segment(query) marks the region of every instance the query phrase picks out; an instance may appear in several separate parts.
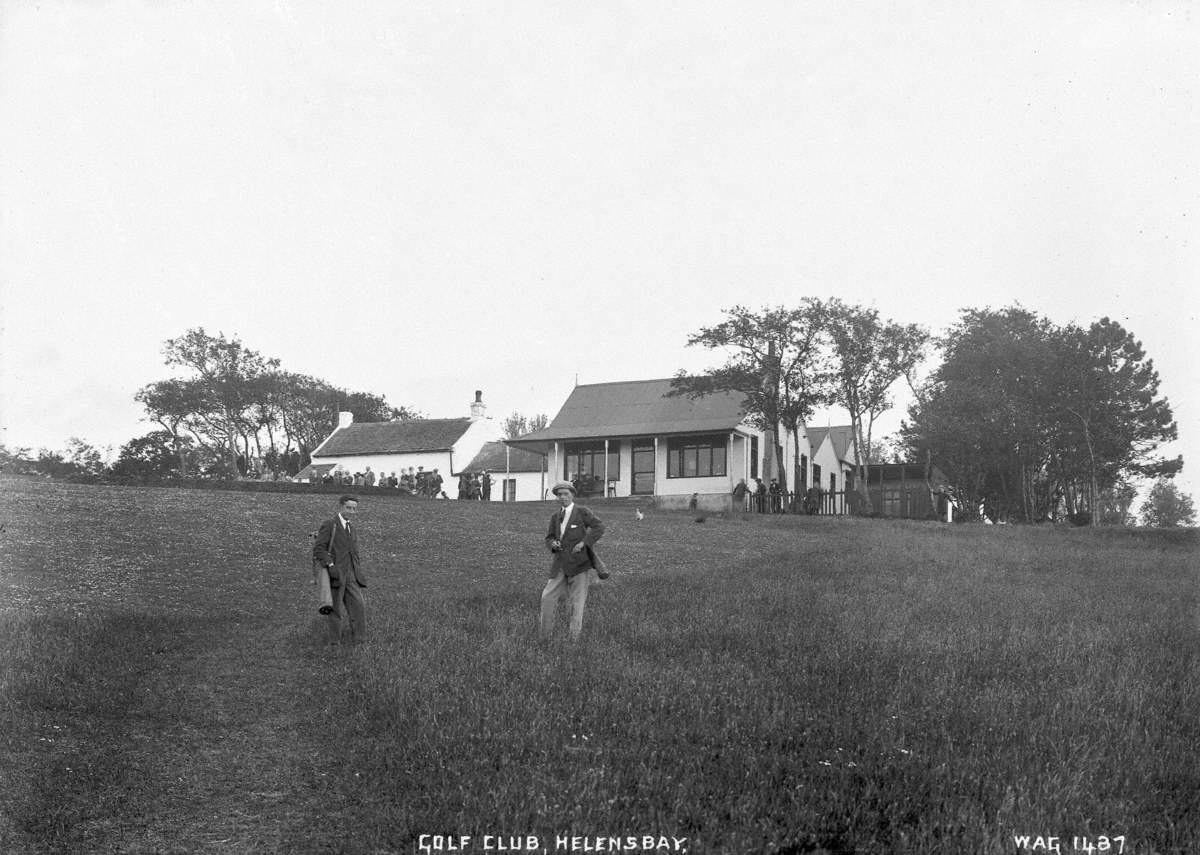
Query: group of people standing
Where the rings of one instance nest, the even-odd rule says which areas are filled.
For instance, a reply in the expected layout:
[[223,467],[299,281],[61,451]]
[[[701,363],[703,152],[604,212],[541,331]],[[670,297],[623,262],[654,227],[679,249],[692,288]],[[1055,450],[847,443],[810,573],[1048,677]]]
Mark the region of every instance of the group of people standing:
[[[759,513],[777,514],[789,512],[790,498],[775,478],[771,478],[768,486],[761,478],[754,478],[755,486],[750,488],[745,479],[740,479],[733,489],[734,509]],[[819,512],[825,493],[820,487],[812,486],[803,496],[801,507],[805,513],[810,515]]]
[[[568,634],[572,641],[578,640],[582,632],[584,611],[591,581],[608,577],[608,570],[593,549],[605,530],[603,522],[588,508],[575,503],[576,487],[565,480],[555,485],[552,491],[559,505],[549,520],[545,543],[551,555],[548,579],[540,596],[539,635],[545,641],[553,636],[560,600],[568,601]],[[318,589],[327,582],[330,598],[322,601],[320,612],[328,617],[329,642],[338,646],[347,635],[351,644],[363,643],[367,637],[365,598],[367,575],[362,566],[356,529],[352,521],[358,511],[359,499],[352,494],[339,497],[337,515],[325,521],[315,534],[312,556]]]
[[493,481],[491,474],[487,469],[480,472],[464,472],[459,475],[458,500],[483,501],[490,501]]
[[411,467],[407,470],[401,470],[399,475],[394,471],[388,475],[376,474],[369,466],[365,467],[365,471],[352,473],[339,464],[322,477],[322,483],[349,486],[376,487],[399,489],[414,495],[430,498],[448,498],[442,489],[444,480],[436,467],[427,473],[423,467]]

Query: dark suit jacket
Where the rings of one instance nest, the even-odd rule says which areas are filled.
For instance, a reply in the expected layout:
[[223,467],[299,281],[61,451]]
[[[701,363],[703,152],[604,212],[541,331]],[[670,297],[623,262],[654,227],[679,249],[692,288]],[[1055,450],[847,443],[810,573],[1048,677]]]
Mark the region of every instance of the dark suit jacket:
[[348,533],[336,516],[322,524],[314,544],[313,559],[323,565],[333,564],[329,571],[331,585],[336,586],[340,585],[344,579],[352,579],[361,587],[366,587],[366,576],[360,563],[357,537],[355,533]]
[[[591,510],[575,503],[567,523],[567,528],[561,539],[562,549],[554,553],[549,575],[552,578],[561,572],[568,578],[591,569],[593,564],[587,548],[574,552],[574,546],[582,542],[587,547],[594,546],[604,532],[604,525]],[[562,507],[552,515],[549,523],[546,543],[549,549],[559,537]]]

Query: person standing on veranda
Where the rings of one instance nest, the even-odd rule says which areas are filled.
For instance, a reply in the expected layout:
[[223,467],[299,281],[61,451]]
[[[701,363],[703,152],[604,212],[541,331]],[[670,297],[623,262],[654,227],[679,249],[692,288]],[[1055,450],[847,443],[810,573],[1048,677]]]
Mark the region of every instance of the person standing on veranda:
[[546,543],[552,555],[549,579],[542,593],[539,630],[542,640],[548,640],[553,633],[557,608],[560,600],[565,596],[569,604],[569,635],[572,641],[577,640],[582,632],[583,618],[592,571],[594,567],[591,549],[604,533],[604,525],[589,508],[575,504],[576,489],[572,483],[564,481],[554,485],[553,492],[561,507],[550,518]]
[[367,577],[361,565],[357,535],[351,520],[358,510],[358,500],[356,496],[344,495],[339,498],[338,515],[322,524],[314,544],[313,557],[329,572],[333,611],[329,618],[330,643],[339,643],[344,630],[343,619],[348,618],[351,642],[360,643],[366,640],[365,599],[362,589],[366,587]]

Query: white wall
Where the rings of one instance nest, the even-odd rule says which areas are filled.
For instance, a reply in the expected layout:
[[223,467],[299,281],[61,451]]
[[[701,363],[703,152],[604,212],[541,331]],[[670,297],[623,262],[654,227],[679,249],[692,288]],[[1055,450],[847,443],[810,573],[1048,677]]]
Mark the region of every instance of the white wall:
[[410,466],[417,470],[423,466],[427,472],[437,468],[445,481],[450,482],[450,455],[447,451],[435,453],[423,453],[388,455],[346,455],[314,458],[314,462],[319,464],[330,463],[339,464],[351,473],[362,472],[369,466],[378,476],[382,475],[387,476],[394,470],[399,478],[402,469],[407,470]]
[[[492,489],[492,502],[504,500],[503,483],[506,478],[516,480],[516,492],[515,501],[540,501],[546,499],[545,492],[549,490],[553,483],[549,476],[539,472],[517,472],[506,474],[501,470],[491,472],[494,479]],[[543,480],[545,484],[543,489]]]
[[[467,466],[479,453],[485,443],[500,440],[502,435],[502,427],[495,419],[483,418],[472,423],[455,444],[452,452],[453,466],[453,471],[458,472]],[[443,477],[450,480],[449,470],[442,470]]]
[[331,463],[339,464],[351,473],[364,472],[368,466],[376,473],[377,477],[390,475],[394,471],[400,476],[402,470],[424,468],[427,473],[436,468],[443,479],[443,491],[452,499],[457,498],[457,482],[452,472],[456,467],[465,466],[479,453],[485,443],[499,439],[502,429],[495,419],[485,418],[472,423],[467,429],[451,451],[395,454],[317,456],[313,462],[318,464]]

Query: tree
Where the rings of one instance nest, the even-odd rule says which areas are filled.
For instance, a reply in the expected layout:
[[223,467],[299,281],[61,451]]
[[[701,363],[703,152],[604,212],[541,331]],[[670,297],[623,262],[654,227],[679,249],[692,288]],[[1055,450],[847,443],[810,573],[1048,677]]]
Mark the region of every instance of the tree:
[[193,438],[200,442],[203,434],[201,414],[209,409],[203,385],[196,381],[173,378],[149,384],[135,394],[135,400],[142,404],[150,420],[160,425],[171,438],[172,447],[177,457],[180,474],[185,478],[189,473],[187,450],[193,443]]
[[992,515],[1002,518],[1018,517],[1029,522],[1052,514],[1060,487],[1050,472],[1055,461],[1049,438],[1055,400],[1047,379],[1047,369],[1054,364],[1056,330],[1049,321],[1016,305],[1003,310],[966,310],[941,341],[943,360],[926,385],[919,410],[909,410],[918,436],[922,435],[914,451],[931,453],[943,466],[971,507],[987,506]]
[[1098,495],[1097,506],[1097,516],[1101,524],[1116,526],[1129,526],[1135,524],[1135,518],[1131,511],[1132,504],[1137,494],[1137,488],[1132,484],[1126,481],[1121,481],[1103,490]]
[[77,437],[71,437],[67,443],[65,458],[76,474],[91,477],[98,477],[104,474],[108,468],[99,449]]
[[545,428],[549,420],[547,414],[537,414],[531,417],[527,417],[519,412],[515,411],[503,420],[502,425],[504,439],[510,439]]
[[278,360],[265,357],[246,347],[236,337],[228,340],[222,332],[215,336],[207,334],[202,327],[186,331],[185,335],[166,341],[163,351],[167,365],[184,367],[195,371],[195,383],[203,393],[204,410],[193,414],[196,418],[190,427],[192,431],[206,434],[211,445],[222,448],[230,468],[235,466],[239,450],[249,456],[249,439],[259,428],[249,413],[263,387],[254,385],[264,375],[279,368]]
[[122,446],[118,458],[111,469],[114,476],[142,480],[149,480],[168,477],[174,472],[184,472],[180,467],[181,457],[177,443],[181,443],[184,450],[182,457],[186,459],[186,450],[192,446],[192,440],[186,436],[179,440],[168,431],[158,430],[130,440]]
[[724,365],[699,375],[689,375],[681,371],[673,378],[671,395],[686,395],[693,399],[720,392],[734,392],[744,395],[743,406],[751,423],[770,434],[781,488],[786,492],[788,480],[783,463],[783,448],[780,435],[781,428],[791,433],[798,447],[799,426],[810,417],[817,406],[828,402],[830,395],[822,365],[820,339],[824,318],[819,302],[806,298],[798,309],[764,308],[757,313],[739,305],[725,310],[726,320],[689,337],[687,344],[734,351]]
[[872,511],[867,485],[866,471],[873,458],[872,433],[876,418],[891,407],[890,390],[898,379],[911,375],[917,363],[922,360],[929,332],[917,324],[904,325],[880,318],[878,310],[846,304],[836,298],[820,305],[824,330],[833,347],[835,401],[845,407],[850,416],[857,463],[857,486],[863,507],[868,514]]
[[944,359],[918,393],[902,432],[911,454],[933,455],[971,508],[984,504],[995,516],[1032,521],[1064,515],[1101,521],[1103,493],[1129,478],[1174,474],[1183,462],[1154,457],[1157,446],[1177,435],[1168,402],[1157,395],[1158,377],[1137,340],[1107,317],[1085,329],[1075,326],[1059,327],[1019,305],[1000,310],[966,310],[940,342]]
[[[1071,324],[1060,335],[1061,353],[1054,363],[1059,370],[1056,398],[1065,414],[1060,425],[1060,441],[1065,450],[1076,447],[1075,459],[1083,460],[1085,450],[1089,508],[1096,505],[1102,488],[1113,486],[1123,473],[1152,477],[1172,476],[1182,467],[1182,458],[1169,461],[1153,458],[1152,453],[1158,444],[1176,439],[1178,431],[1166,399],[1157,397],[1159,378],[1139,341],[1107,316],[1085,330]],[[1099,513],[1092,513],[1092,525],[1099,524]]]
[[1178,489],[1172,481],[1165,479],[1159,479],[1154,483],[1140,509],[1143,525],[1158,528],[1176,528],[1196,525],[1196,515],[1192,498]]

